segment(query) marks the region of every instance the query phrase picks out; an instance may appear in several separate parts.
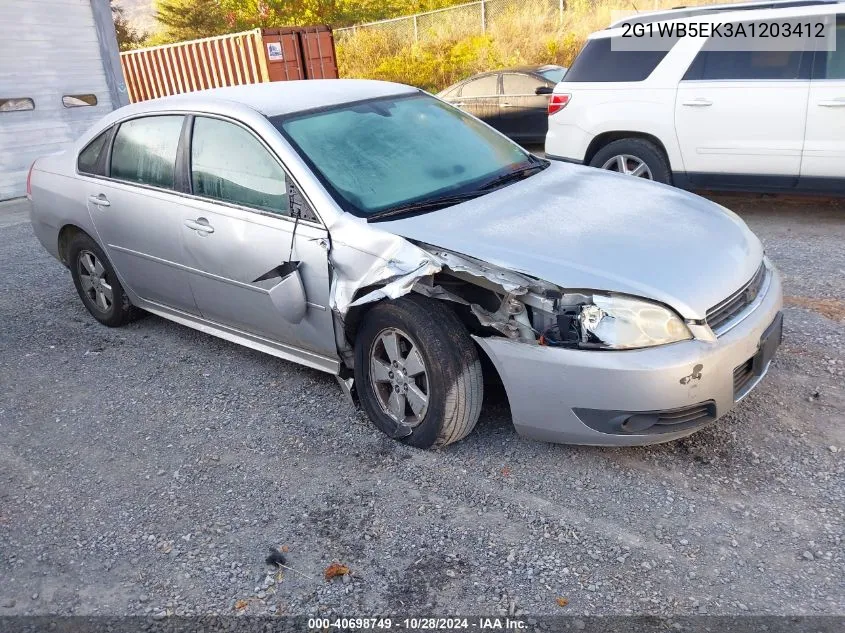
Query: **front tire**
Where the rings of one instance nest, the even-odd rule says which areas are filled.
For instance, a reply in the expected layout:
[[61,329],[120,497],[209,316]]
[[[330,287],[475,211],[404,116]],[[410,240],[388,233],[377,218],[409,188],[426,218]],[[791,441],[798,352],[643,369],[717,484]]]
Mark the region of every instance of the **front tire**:
[[123,289],[111,264],[100,246],[87,234],[79,233],[72,239],[68,249],[69,266],[76,289],[85,306],[94,318],[104,325],[111,327],[120,327],[137,316],[137,309],[133,307]]
[[362,407],[377,427],[389,436],[417,448],[439,447],[458,441],[470,433],[479,417],[483,395],[483,380],[480,360],[476,349],[464,325],[450,309],[442,303],[415,295],[408,295],[395,300],[378,303],[368,313],[356,337],[354,374]]
[[651,142],[640,138],[626,138],[611,142],[603,147],[594,155],[589,164],[590,166],[666,184],[672,184],[671,172],[665,155],[661,149]]

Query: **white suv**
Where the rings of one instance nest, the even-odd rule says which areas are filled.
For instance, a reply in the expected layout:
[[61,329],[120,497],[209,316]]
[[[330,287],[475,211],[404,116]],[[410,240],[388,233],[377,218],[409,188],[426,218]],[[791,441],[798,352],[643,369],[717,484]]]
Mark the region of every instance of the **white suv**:
[[[548,157],[613,170],[686,188],[769,191],[804,191],[845,194],[845,1],[792,1],[697,7],[637,16],[623,22],[651,25],[678,23],[820,23],[830,24],[826,43],[808,39],[803,51],[727,50],[713,38],[677,37],[669,51],[619,51],[619,39],[633,27],[617,22],[608,29],[592,34],[561,83],[556,86],[549,105],[549,127],[545,148]],[[826,44],[835,38],[836,51]]]

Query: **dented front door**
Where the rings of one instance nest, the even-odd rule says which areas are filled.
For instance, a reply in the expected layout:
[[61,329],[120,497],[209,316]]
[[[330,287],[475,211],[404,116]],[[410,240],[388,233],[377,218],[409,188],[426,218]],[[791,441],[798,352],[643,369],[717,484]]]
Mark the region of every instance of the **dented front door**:
[[190,285],[198,308],[205,319],[282,344],[331,356],[336,356],[332,317],[328,308],[329,290],[327,255],[328,235],[277,158],[254,132],[235,121],[207,116],[195,116],[191,123],[190,143],[182,158],[188,158],[189,171],[186,186],[190,194],[182,211],[181,232],[190,270]]
[[[327,231],[313,223],[280,216],[274,217],[264,214],[200,201],[185,217],[183,238],[192,272],[190,282],[196,303],[203,317],[213,322],[225,325],[287,345],[327,355],[336,355],[331,313],[328,308],[329,286],[327,255]],[[304,310],[300,314],[298,306],[304,299]],[[295,276],[301,277],[301,287]]]

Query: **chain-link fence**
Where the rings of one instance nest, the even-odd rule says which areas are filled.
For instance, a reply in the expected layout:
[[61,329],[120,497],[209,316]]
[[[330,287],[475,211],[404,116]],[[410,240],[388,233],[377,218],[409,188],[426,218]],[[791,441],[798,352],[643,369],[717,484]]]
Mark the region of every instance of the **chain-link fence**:
[[[460,32],[466,35],[483,34],[494,20],[503,15],[513,8],[525,6],[525,0],[480,0],[477,1],[422,13],[348,27],[334,29],[335,36],[341,42],[343,37],[363,31],[379,31],[391,37],[409,42],[418,42],[429,33],[446,25],[455,32]],[[528,0],[544,11],[557,10],[558,18],[562,20],[565,8],[565,0]]]

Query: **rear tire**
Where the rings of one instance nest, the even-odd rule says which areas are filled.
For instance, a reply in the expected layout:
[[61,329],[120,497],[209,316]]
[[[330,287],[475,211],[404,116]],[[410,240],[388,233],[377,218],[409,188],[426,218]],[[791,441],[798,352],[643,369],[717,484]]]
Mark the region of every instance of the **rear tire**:
[[480,358],[464,325],[444,303],[414,295],[408,295],[395,300],[378,303],[368,312],[356,337],[354,374],[361,406],[378,428],[391,437],[418,448],[439,447],[458,441],[470,433],[479,417],[483,396],[483,379]]
[[91,315],[101,323],[110,327],[119,327],[137,317],[139,313],[138,309],[132,306],[118,279],[113,267],[100,246],[88,234],[78,233],[71,241],[68,247],[68,261],[73,280],[79,295]]
[[642,138],[624,138],[610,143],[601,148],[590,161],[590,166],[626,174],[666,184],[672,184],[672,177],[667,158],[662,150],[653,143]]

